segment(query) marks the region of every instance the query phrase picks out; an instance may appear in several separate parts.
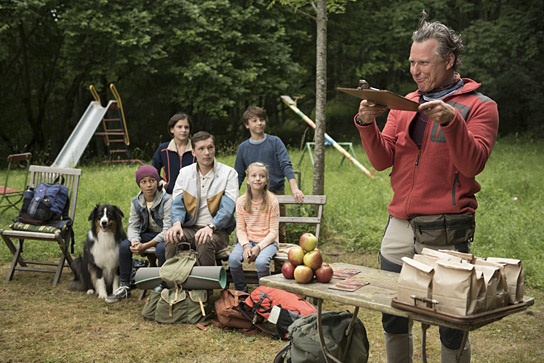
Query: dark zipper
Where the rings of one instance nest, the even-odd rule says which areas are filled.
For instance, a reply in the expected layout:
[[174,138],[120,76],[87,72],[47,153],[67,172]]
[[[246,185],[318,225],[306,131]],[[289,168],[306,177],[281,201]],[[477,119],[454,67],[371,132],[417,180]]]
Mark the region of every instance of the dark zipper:
[[459,180],[458,173],[455,173],[454,175],[454,179],[452,189],[452,205],[455,206],[456,206],[456,189],[459,185]]

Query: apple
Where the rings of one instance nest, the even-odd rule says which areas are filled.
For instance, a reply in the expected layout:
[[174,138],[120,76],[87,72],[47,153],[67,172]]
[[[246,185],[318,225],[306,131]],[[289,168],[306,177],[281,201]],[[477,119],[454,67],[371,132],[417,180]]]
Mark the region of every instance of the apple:
[[288,261],[295,267],[299,265],[303,264],[304,255],[304,251],[301,247],[297,246],[296,246],[289,249],[288,254]]
[[316,277],[318,281],[323,283],[327,283],[332,279],[334,272],[332,268],[327,263],[323,263],[315,272]]
[[315,249],[315,250],[309,252],[305,254],[303,259],[304,265],[308,266],[309,267],[314,271],[321,267],[323,260],[321,253],[319,250]]
[[306,283],[310,282],[313,278],[314,272],[313,274],[313,270],[309,267],[304,265],[300,265],[295,268],[294,273],[294,278],[296,282],[301,283]]
[[283,275],[286,279],[293,279],[294,277],[294,273],[295,267],[289,262],[285,262],[283,265],[281,270]]
[[316,248],[318,240],[317,239],[312,233],[306,233],[302,234],[299,240],[299,245],[307,252],[314,250]]

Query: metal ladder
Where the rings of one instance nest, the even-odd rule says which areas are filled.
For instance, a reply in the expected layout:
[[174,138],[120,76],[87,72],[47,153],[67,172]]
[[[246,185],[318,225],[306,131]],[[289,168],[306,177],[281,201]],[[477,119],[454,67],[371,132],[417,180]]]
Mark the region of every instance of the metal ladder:
[[[99,164],[110,163],[126,163],[137,162],[144,165],[142,161],[137,159],[131,160],[128,146],[130,145],[130,141],[121,99],[113,83],[111,83],[109,87],[116,100],[110,100],[107,106],[106,114],[102,121],[103,131],[95,132],[95,135],[103,137],[109,156],[108,160],[104,160]],[[100,98],[93,85],[90,85],[89,89],[96,101],[101,103]],[[121,154],[123,153],[126,155],[126,159],[114,159],[114,155]],[[113,145],[119,145],[116,147]]]

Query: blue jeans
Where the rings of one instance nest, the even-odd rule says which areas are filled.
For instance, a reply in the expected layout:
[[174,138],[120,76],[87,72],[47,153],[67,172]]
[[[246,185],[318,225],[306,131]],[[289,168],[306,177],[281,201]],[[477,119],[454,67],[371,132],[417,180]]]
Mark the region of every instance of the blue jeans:
[[[130,285],[131,274],[132,270],[132,253],[130,250],[131,243],[127,238],[121,242],[119,250],[119,258],[120,280],[121,285]],[[165,261],[165,241],[158,243],[155,247],[159,268]],[[143,243],[148,242],[154,239],[158,233],[156,232],[147,232],[140,234],[141,242]]]
[[[228,261],[231,274],[233,279],[235,290],[247,292],[247,285],[242,266],[243,258],[243,247],[238,243],[237,243],[230,255]],[[259,254],[256,259],[255,262],[258,278],[270,275],[270,262],[274,255],[276,254],[278,247],[276,243],[272,243],[264,248]],[[250,245],[253,247],[259,243],[250,241]]]

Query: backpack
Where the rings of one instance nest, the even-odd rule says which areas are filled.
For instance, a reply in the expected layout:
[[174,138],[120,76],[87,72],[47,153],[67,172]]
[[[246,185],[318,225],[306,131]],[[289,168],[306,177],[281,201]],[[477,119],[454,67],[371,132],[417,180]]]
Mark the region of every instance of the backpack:
[[182,285],[187,279],[193,267],[197,261],[196,256],[196,251],[191,250],[180,252],[175,256],[167,260],[160,269],[160,275],[163,281],[174,286],[170,288],[165,288],[161,285],[151,291],[142,311],[144,318],[167,324],[179,323],[194,324],[201,323],[206,319],[206,315],[208,298],[207,290],[184,290]]
[[[259,286],[245,300],[240,303],[242,313],[256,326],[260,329],[271,335],[275,338],[279,338],[283,340],[287,338],[288,327],[296,320],[302,317],[316,312],[315,307],[307,301],[295,294],[271,287]],[[274,333],[257,322],[261,318],[265,318],[276,326],[278,334]]]
[[[349,312],[323,312],[322,317],[322,324],[324,339],[329,352],[339,361],[349,363],[359,363],[368,361],[369,343],[364,325],[359,318],[356,319],[353,327],[353,331],[347,352],[345,348],[348,344],[348,338],[346,332],[352,319],[353,314]],[[274,359],[274,363],[309,362],[326,362],[322,352],[317,325],[317,313],[300,318],[288,328],[289,342],[280,351]],[[345,350],[345,357],[342,356]]]
[[243,315],[240,309],[240,303],[247,298],[250,294],[240,291],[228,289],[223,289],[220,294],[220,298],[215,303],[215,309],[217,317],[220,323],[221,327],[227,327],[248,330],[252,329],[253,325],[252,322]]
[[68,217],[69,203],[68,188],[62,184],[64,180],[59,184],[59,178],[56,178],[53,183],[41,183],[35,188],[29,187],[25,190],[23,202],[19,215],[15,221],[18,222],[35,225],[48,225],[60,228],[67,224],[72,224]]

